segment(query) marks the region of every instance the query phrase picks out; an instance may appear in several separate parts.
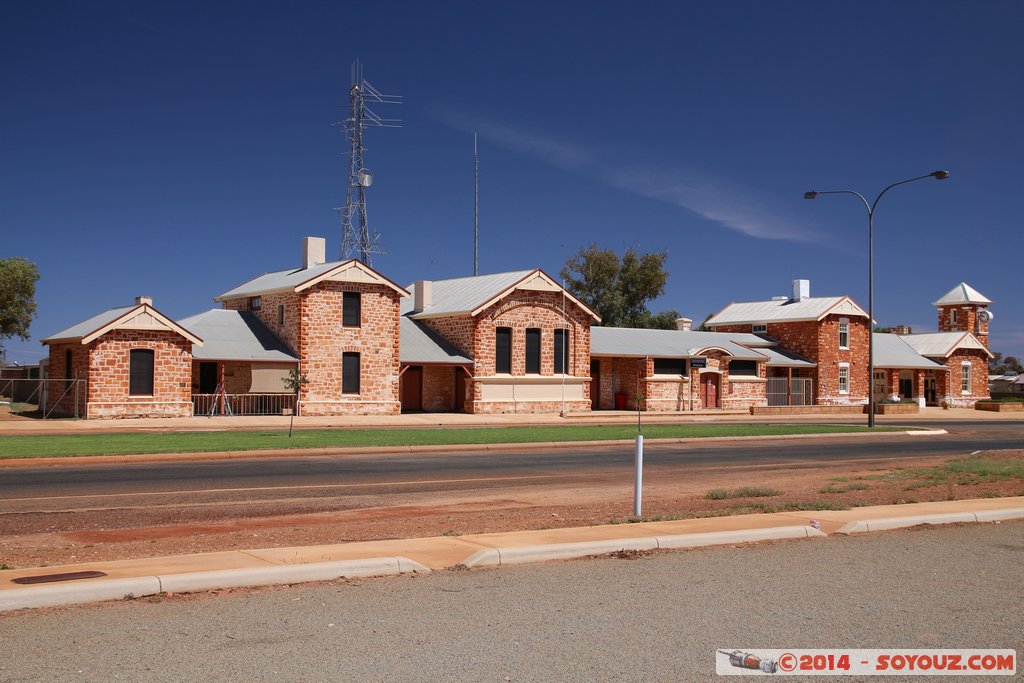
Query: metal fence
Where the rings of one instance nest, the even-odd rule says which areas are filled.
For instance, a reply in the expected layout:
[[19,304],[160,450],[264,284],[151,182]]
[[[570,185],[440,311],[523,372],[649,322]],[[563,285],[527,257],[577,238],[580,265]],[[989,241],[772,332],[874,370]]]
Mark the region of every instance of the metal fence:
[[798,406],[809,405],[813,404],[813,378],[768,377],[767,382],[767,398],[769,406],[782,406],[793,405]]
[[222,394],[192,394],[193,412],[194,416],[235,415],[282,415],[294,410],[296,397],[294,393],[274,393]]
[[78,379],[0,379],[0,405],[8,406],[11,414],[29,415],[45,419],[52,417],[85,417],[88,393],[86,380]]

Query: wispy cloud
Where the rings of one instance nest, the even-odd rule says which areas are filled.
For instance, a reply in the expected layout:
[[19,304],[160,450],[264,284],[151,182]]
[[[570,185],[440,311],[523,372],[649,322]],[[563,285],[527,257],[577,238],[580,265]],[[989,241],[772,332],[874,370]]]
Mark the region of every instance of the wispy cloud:
[[477,132],[488,141],[570,172],[590,177],[608,186],[636,195],[678,206],[731,230],[754,238],[820,244],[826,240],[779,206],[778,199],[752,188],[703,172],[697,172],[680,166],[669,168],[653,168],[649,165],[642,165],[639,159],[623,160],[619,154],[612,162],[613,152],[540,135],[506,125],[480,120],[459,112],[434,110],[434,119],[460,130]]

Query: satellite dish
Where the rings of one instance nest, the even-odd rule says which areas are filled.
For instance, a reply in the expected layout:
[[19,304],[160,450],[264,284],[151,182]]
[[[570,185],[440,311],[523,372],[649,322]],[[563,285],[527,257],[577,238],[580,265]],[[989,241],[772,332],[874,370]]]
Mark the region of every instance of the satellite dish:
[[359,185],[365,188],[371,186],[373,181],[373,176],[368,170],[364,169],[360,169],[357,174]]
[[994,314],[987,310],[981,310],[978,316],[980,321],[984,323],[988,323],[994,318]]

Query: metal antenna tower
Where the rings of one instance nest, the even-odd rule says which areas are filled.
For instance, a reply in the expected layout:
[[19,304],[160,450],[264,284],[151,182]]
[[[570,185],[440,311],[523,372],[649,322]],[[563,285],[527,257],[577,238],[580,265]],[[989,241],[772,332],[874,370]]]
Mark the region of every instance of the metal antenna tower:
[[343,228],[341,255],[342,259],[351,258],[357,251],[359,260],[366,265],[371,265],[371,254],[382,253],[378,246],[379,234],[371,231],[367,217],[365,190],[372,184],[373,176],[365,167],[363,138],[366,127],[400,128],[400,120],[382,118],[372,111],[366,104],[402,104],[401,96],[383,94],[363,78],[363,66],[358,60],[352,64],[352,84],[349,91],[350,117],[340,123],[350,144],[349,169],[346,202],[344,207],[337,209],[341,215]]

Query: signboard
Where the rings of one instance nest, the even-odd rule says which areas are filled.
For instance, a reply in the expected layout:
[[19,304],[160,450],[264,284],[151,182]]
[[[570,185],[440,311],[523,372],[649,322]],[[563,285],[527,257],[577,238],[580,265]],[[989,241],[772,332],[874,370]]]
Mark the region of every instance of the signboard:
[[700,369],[707,367],[707,357],[690,357],[690,367]]

